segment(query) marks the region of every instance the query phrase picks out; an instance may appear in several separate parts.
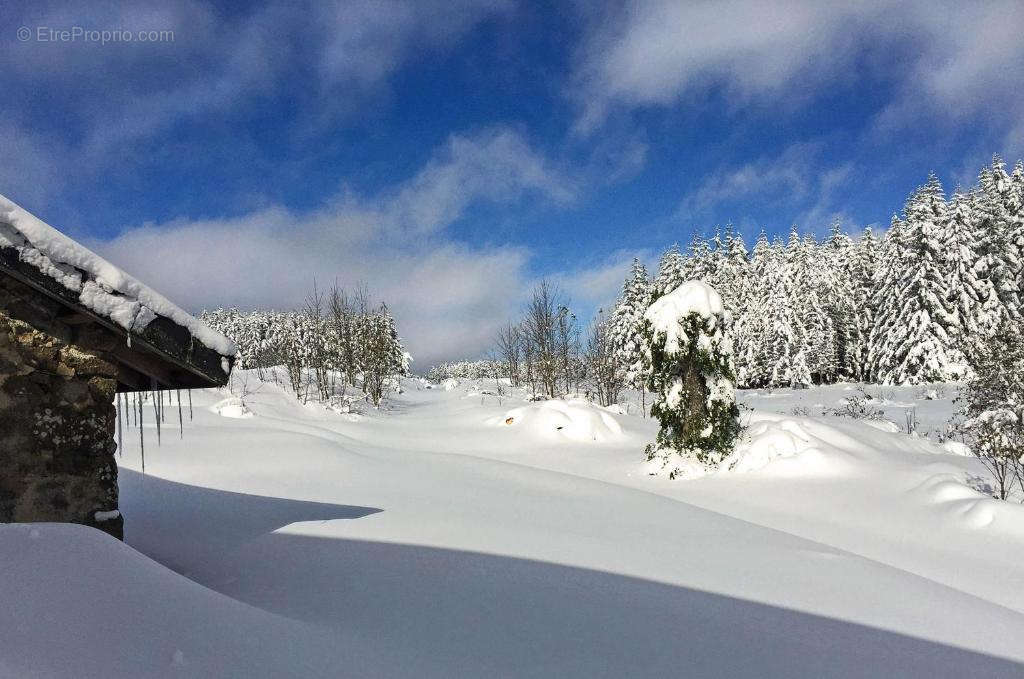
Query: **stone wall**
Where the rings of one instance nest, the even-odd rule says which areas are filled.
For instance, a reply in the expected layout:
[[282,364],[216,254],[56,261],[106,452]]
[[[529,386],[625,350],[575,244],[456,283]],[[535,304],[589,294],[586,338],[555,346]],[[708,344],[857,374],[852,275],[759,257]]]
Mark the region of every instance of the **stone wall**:
[[101,357],[112,338],[89,324],[79,326],[62,321],[63,307],[16,281],[0,275],[0,522],[56,521],[89,524],[122,539],[124,522],[120,515],[98,522],[96,512],[110,512],[118,508],[117,467],[114,459],[116,414],[113,402],[117,386],[115,366]]

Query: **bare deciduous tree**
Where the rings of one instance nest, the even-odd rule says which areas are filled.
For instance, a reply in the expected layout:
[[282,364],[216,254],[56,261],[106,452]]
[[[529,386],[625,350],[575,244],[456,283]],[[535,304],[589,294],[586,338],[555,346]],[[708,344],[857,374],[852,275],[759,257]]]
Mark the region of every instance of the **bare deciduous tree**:
[[588,330],[585,363],[590,378],[594,384],[600,404],[604,406],[612,405],[617,401],[619,393],[625,385],[624,370],[619,366],[614,350],[607,322],[603,315],[603,310],[599,310],[598,315]]

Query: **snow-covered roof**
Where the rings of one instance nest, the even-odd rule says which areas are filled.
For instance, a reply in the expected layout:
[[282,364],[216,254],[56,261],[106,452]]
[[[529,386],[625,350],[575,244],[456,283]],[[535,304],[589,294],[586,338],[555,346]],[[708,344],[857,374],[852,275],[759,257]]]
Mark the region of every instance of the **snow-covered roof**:
[[197,319],[152,289],[36,217],[0,194],[0,248],[14,248],[22,262],[28,263],[75,295],[84,307],[131,333],[141,333],[157,317],[164,317],[187,329],[196,340],[224,357],[233,357],[237,352],[234,342]]

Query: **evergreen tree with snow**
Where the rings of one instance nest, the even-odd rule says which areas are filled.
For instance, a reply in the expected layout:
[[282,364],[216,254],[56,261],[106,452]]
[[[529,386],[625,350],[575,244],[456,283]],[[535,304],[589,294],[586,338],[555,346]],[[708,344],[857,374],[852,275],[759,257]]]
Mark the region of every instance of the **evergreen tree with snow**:
[[886,247],[884,276],[876,293],[877,319],[871,338],[871,356],[872,372],[876,379],[886,384],[911,384],[959,379],[966,371],[965,358],[957,346],[958,336],[956,318],[951,306],[947,278],[943,269],[944,255],[941,239],[947,217],[946,203],[941,185],[933,173],[927,183],[914,193],[905,205],[903,222],[894,225],[895,232]]
[[772,277],[770,271],[776,264],[766,232],[762,229],[753,247],[740,290],[741,306],[735,322],[739,329],[733,332],[739,336],[734,338],[735,363],[737,374],[737,384],[743,388],[764,386],[768,383],[769,367],[769,356],[766,352],[765,332],[772,320],[766,312]]
[[796,357],[803,347],[802,325],[795,304],[795,287],[791,276],[792,268],[787,260],[787,249],[777,235],[767,253],[763,276],[764,297],[760,300],[764,321],[759,337],[760,343],[759,352],[764,362],[764,384],[769,387],[788,386],[801,387],[810,385],[809,372],[796,369]]
[[793,287],[792,299],[799,321],[798,335],[801,341],[803,357],[811,374],[812,383],[831,382],[835,380],[837,368],[836,349],[836,332],[824,298],[829,286],[828,279],[831,273],[814,236],[807,234],[802,240],[797,236],[795,228],[791,234],[789,258],[792,271],[790,275]]
[[957,189],[949,201],[947,217],[940,238],[943,248],[944,259],[943,263],[960,346],[964,347],[980,338],[990,336],[999,321],[999,314],[991,312],[999,303],[998,296],[990,281],[979,276],[977,265],[980,259],[975,249],[977,228],[976,224],[975,199]]
[[646,268],[638,259],[634,258],[630,274],[623,285],[622,292],[610,316],[608,331],[617,364],[624,370],[626,382],[639,389],[643,389],[644,376],[643,371],[644,342],[643,335],[643,316],[653,300],[653,285],[649,279]]
[[989,300],[985,305],[986,313],[997,318],[996,323],[1001,322],[1003,318],[1021,319],[1021,284],[1020,273],[1022,264],[1013,229],[1016,207],[1015,193],[1012,179],[1006,172],[1002,160],[996,155],[991,166],[982,170],[979,176],[979,190],[975,204],[977,242],[975,247],[979,258],[977,270],[979,278],[988,282],[995,292],[999,302]]
[[874,292],[875,274],[878,268],[880,244],[871,227],[867,227],[850,252],[847,271],[851,285],[851,302],[854,312],[854,320],[847,342],[846,354],[853,370],[852,377],[858,381],[868,381],[870,373],[868,358],[870,334],[875,322]]
[[823,267],[821,271],[822,302],[833,329],[834,345],[831,352],[835,363],[834,373],[829,376],[829,381],[854,378],[858,371],[856,354],[857,318],[855,303],[854,256],[854,242],[842,229],[840,221],[836,219],[832,223],[829,236],[820,257]]
[[658,272],[653,285],[654,297],[660,297],[673,290],[684,282],[684,269],[686,265],[683,255],[680,253],[678,245],[674,244],[662,256],[659,262]]
[[688,248],[689,252],[686,258],[683,273],[685,277],[684,280],[692,280],[709,281],[713,271],[712,254],[711,244],[696,231],[694,231]]
[[655,442],[646,448],[648,461],[659,461],[672,478],[688,463],[713,468],[729,453],[740,430],[739,413],[735,400],[735,378],[726,315],[721,298],[710,286],[698,281],[689,281],[655,302],[645,313],[646,362],[649,388],[657,396],[650,412],[659,420],[660,429]]

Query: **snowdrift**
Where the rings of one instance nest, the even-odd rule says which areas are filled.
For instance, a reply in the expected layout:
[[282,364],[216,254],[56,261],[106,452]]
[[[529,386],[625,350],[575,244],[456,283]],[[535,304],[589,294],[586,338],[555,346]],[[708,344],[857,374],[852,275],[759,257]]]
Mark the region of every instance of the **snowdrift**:
[[623,438],[623,428],[608,410],[582,399],[563,400],[558,398],[508,410],[504,415],[487,420],[487,425],[508,427],[550,440],[580,442],[606,442]]

